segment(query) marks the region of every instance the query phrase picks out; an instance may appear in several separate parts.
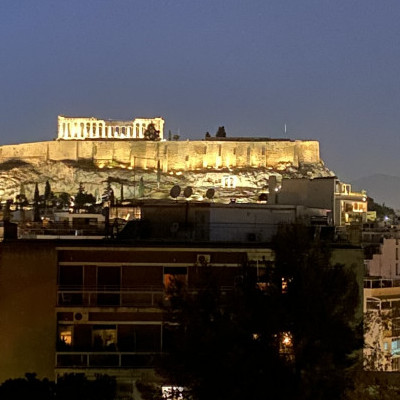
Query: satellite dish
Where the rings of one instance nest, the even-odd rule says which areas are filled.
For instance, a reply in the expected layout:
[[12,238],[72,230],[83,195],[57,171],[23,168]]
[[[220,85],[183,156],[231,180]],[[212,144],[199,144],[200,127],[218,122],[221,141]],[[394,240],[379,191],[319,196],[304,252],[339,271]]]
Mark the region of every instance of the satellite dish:
[[189,186],[185,188],[184,192],[184,196],[187,198],[188,198],[193,194],[193,190],[192,187]]
[[175,187],[174,185],[170,191],[170,196],[173,198],[177,198],[179,195],[181,191],[181,189],[179,185],[175,185]]
[[213,188],[209,188],[206,193],[206,197],[209,199],[212,199],[213,198],[215,194],[215,190]]

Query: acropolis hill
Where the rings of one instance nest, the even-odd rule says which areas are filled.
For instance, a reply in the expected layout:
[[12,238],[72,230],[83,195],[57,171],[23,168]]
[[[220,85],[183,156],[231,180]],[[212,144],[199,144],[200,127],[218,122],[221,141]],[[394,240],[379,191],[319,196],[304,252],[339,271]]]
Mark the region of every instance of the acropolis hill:
[[[129,121],[110,121],[93,118],[76,118],[59,116],[58,121],[58,140],[0,146],[0,191],[2,199],[7,196],[13,197],[17,194],[21,184],[25,184],[27,196],[36,182],[40,183],[49,180],[54,191],[66,191],[70,190],[74,193],[80,182],[84,183],[86,190],[93,193],[102,191],[106,181],[125,183],[126,198],[135,194],[135,183],[142,177],[145,181],[148,195],[152,197],[168,197],[168,193],[155,193],[163,190],[163,181],[170,188],[171,184],[190,185],[194,187],[227,187],[223,183],[224,177],[230,176],[235,177],[228,185],[231,189],[252,187],[261,191],[265,185],[260,185],[261,174],[266,178],[269,173],[300,176],[329,176],[333,174],[324,167],[320,159],[319,141],[259,138],[211,138],[195,141],[165,141],[163,132],[164,120],[160,118],[136,119]],[[158,133],[158,140],[146,140],[145,133],[151,123]],[[157,169],[165,178],[155,183]],[[249,181],[242,176],[250,174],[255,177]],[[15,169],[11,177],[8,173]]]

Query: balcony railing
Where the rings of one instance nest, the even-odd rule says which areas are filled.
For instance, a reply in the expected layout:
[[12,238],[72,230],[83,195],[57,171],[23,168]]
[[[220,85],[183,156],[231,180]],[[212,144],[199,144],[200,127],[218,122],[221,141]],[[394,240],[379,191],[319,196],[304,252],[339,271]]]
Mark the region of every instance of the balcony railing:
[[[164,287],[158,286],[123,287],[109,286],[93,287],[71,286],[59,286],[57,292],[57,306],[62,307],[108,307],[160,307],[167,299],[166,293]],[[220,286],[220,294],[223,296],[232,291],[234,286]],[[188,293],[196,293],[201,289],[188,287]]]
[[56,367],[59,368],[126,368],[150,368],[154,367],[156,359],[159,355],[159,353],[149,353],[127,352],[120,353],[110,352],[56,352]]
[[71,236],[69,237],[80,236],[91,236],[104,237],[105,233],[105,225],[103,222],[87,224],[62,222],[54,222],[44,225],[41,223],[28,222],[30,223],[20,223],[18,227],[18,237],[25,239],[32,239],[44,236],[60,237]]
[[145,307],[157,307],[161,305],[164,300],[165,294],[163,287],[150,286],[146,287],[139,287],[121,288],[113,286],[105,286],[90,288],[83,288],[80,286],[59,286],[57,293],[57,305],[65,307],[82,306],[88,307],[107,306],[118,306],[122,307],[126,306]]

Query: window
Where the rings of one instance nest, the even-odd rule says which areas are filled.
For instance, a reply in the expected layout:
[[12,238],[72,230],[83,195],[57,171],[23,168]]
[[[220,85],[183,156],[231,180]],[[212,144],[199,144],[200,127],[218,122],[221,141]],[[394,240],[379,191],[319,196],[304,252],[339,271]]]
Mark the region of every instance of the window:
[[399,371],[400,369],[400,358],[396,358],[392,359],[392,371]]
[[159,352],[161,349],[161,325],[118,325],[118,348],[120,351],[151,352]]
[[59,267],[59,285],[62,286],[81,286],[83,283],[83,267],[81,266],[65,266],[63,265]]
[[61,305],[81,305],[83,300],[82,296],[83,274],[83,266],[67,266],[63,265],[59,266],[58,277],[59,290],[58,295],[58,303]]
[[120,267],[98,267],[97,272],[97,288],[99,292],[98,295],[98,305],[120,305],[120,281],[121,271]]
[[100,325],[98,326],[93,326],[92,335],[92,342],[94,350],[116,350],[117,342],[117,331],[115,325]]
[[70,325],[61,325],[59,326],[58,327],[58,338],[57,349],[61,351],[66,350],[68,350],[72,345],[72,333],[73,327]]
[[395,339],[397,340],[392,340],[391,347],[391,353],[392,355],[396,355],[400,354],[400,339]]
[[171,285],[173,285],[178,282],[182,284],[186,285],[188,280],[187,277],[187,267],[164,267],[163,281],[165,289],[167,290],[173,286]]

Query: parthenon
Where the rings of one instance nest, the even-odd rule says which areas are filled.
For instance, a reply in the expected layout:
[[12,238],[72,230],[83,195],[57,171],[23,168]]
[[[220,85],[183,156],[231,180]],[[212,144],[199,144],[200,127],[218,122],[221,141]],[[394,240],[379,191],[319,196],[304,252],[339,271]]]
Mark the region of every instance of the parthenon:
[[58,140],[74,140],[97,139],[140,139],[144,138],[144,134],[149,124],[153,124],[155,128],[159,133],[159,138],[163,140],[163,135],[164,119],[159,117],[153,118],[137,118],[133,120],[126,121],[112,120],[103,120],[92,117],[74,117],[58,116]]

